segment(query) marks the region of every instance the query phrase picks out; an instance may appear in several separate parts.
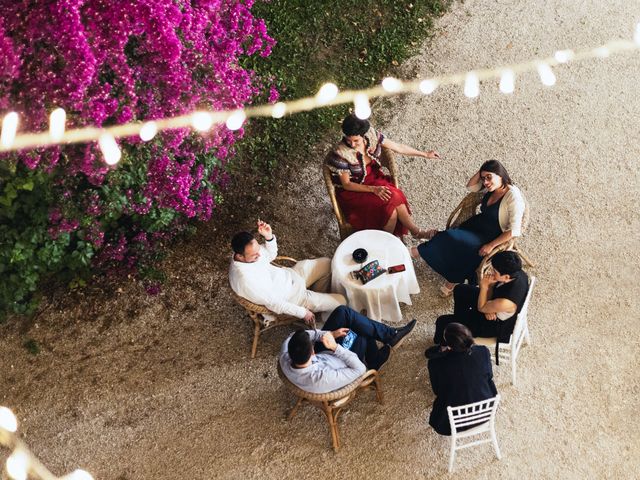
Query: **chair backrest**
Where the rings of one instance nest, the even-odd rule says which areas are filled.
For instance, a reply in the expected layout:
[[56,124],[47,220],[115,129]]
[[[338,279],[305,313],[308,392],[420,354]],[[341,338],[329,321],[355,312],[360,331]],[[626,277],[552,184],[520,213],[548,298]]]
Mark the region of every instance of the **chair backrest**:
[[446,229],[457,227],[465,221],[475,215],[477,210],[478,205],[480,205],[482,198],[484,194],[481,192],[469,192],[452,212],[449,217],[446,224]]
[[454,407],[448,406],[447,408],[452,434],[453,435],[461,428],[468,428],[480,425],[494,419],[500,400],[500,394],[486,400]]
[[366,371],[363,375],[347,385],[333,391],[325,393],[314,393],[304,390],[297,386],[288,379],[282,370],[279,357],[276,361],[278,374],[281,379],[287,388],[298,397],[304,398],[310,401],[325,401],[332,402],[350,399],[352,394],[358,389],[366,387],[374,381],[378,371],[371,369]]
[[528,306],[532,295],[534,285],[536,281],[536,277],[531,275],[527,294],[521,310],[517,316],[510,342],[513,356],[517,355],[518,350],[522,342],[522,338],[525,333],[525,327],[527,323]]

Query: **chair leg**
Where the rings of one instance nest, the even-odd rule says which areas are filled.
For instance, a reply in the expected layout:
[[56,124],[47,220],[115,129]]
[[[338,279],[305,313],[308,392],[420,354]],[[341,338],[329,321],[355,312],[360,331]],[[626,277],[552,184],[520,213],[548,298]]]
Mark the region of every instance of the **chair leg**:
[[329,425],[332,442],[333,451],[337,452],[339,448],[339,438],[336,419],[331,408],[326,401],[323,404],[323,410],[327,418]]
[[455,449],[456,443],[456,438],[452,435],[450,439],[450,455],[448,469],[448,470],[450,474],[453,470],[456,448]]
[[384,404],[384,400],[383,391],[382,391],[380,382],[377,376],[376,377],[374,381],[374,386],[376,393],[376,398],[379,404]]
[[495,421],[491,426],[491,438],[492,442],[496,455],[496,456],[500,461],[501,457],[501,454],[497,440],[497,437],[495,429]]
[[533,263],[521,249],[517,247],[514,248],[514,249],[520,256],[528,266],[533,268],[535,265]]
[[531,340],[529,331],[528,327],[529,326],[525,324],[524,335],[524,341],[527,345],[531,344]]
[[260,325],[256,322],[254,325],[254,336],[252,345],[251,358],[255,358],[257,351],[258,344],[260,333]]
[[304,399],[303,397],[298,397],[298,399],[296,403],[289,413],[288,418],[290,421],[295,415],[300,405],[303,403]]
[[512,381],[512,385],[515,386],[516,384],[516,355],[514,351],[512,351],[511,354],[511,365]]

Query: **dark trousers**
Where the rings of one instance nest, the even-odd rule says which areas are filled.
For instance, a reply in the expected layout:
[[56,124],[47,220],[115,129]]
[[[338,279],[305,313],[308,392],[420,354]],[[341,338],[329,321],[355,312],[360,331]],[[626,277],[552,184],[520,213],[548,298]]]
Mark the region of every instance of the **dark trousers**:
[[[322,328],[322,330],[331,331],[341,328],[348,328],[358,335],[349,350],[357,354],[361,361],[368,366],[377,366],[380,362],[379,351],[376,340],[386,344],[396,335],[397,330],[367,317],[346,306],[339,306],[332,313]],[[316,342],[314,348],[317,353],[325,349],[321,342]],[[343,338],[336,339],[337,344],[342,344]]]
[[477,310],[477,305],[479,293],[479,287],[473,285],[459,284],[454,288],[454,311],[453,315],[444,315],[439,317],[436,322],[436,327],[434,337],[434,342],[438,344],[442,343],[442,336],[447,325],[455,322],[460,323],[468,327],[474,337],[494,337],[498,336],[499,322],[487,320],[484,314]]

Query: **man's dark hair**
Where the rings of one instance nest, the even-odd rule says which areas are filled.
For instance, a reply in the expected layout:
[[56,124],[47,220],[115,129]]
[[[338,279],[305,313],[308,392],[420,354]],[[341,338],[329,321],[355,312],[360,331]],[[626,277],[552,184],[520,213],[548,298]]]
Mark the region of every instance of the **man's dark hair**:
[[244,255],[245,247],[254,240],[254,236],[251,233],[243,231],[244,232],[239,232],[234,235],[231,241],[231,245],[234,253]]
[[342,125],[342,130],[345,136],[362,136],[369,130],[370,124],[368,120],[364,120],[360,119],[353,114],[350,114],[343,120]]
[[497,175],[501,177],[503,182],[503,186],[512,185],[512,181],[505,167],[497,160],[489,160],[484,162],[480,168],[480,172],[489,172]]
[[522,270],[522,262],[518,254],[512,251],[503,251],[494,255],[491,259],[491,263],[494,269],[501,274],[513,277],[516,272]]
[[475,342],[469,329],[465,325],[453,322],[447,325],[443,334],[443,340],[441,345],[450,347],[453,352],[467,352]]
[[297,330],[290,339],[288,345],[288,353],[291,360],[294,365],[301,365],[307,362],[313,353],[313,346],[310,338],[308,334],[305,330]]

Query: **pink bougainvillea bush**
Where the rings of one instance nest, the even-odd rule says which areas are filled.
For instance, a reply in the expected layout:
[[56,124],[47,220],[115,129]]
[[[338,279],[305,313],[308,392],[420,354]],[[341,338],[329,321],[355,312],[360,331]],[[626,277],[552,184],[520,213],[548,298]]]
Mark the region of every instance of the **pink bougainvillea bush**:
[[[253,55],[268,56],[275,41],[268,36],[264,22],[251,14],[253,0],[58,0],[54,1],[0,0],[0,115],[13,110],[20,115],[20,131],[47,130],[49,113],[58,106],[67,111],[67,128],[92,125],[103,126],[177,115],[200,108],[227,109],[249,104],[257,96],[274,97],[273,87],[242,66],[242,59]],[[228,179],[224,166],[241,131],[232,132],[219,125],[203,136],[184,129],[161,133],[148,143],[132,138],[118,140],[124,156],[116,168],[107,167],[96,143],[62,146],[0,155],[0,311],[24,312],[33,306],[33,297],[41,281],[50,276],[79,280],[79,273],[95,268],[105,271],[130,272],[142,265],[169,239],[186,227],[189,219],[209,220]]]

